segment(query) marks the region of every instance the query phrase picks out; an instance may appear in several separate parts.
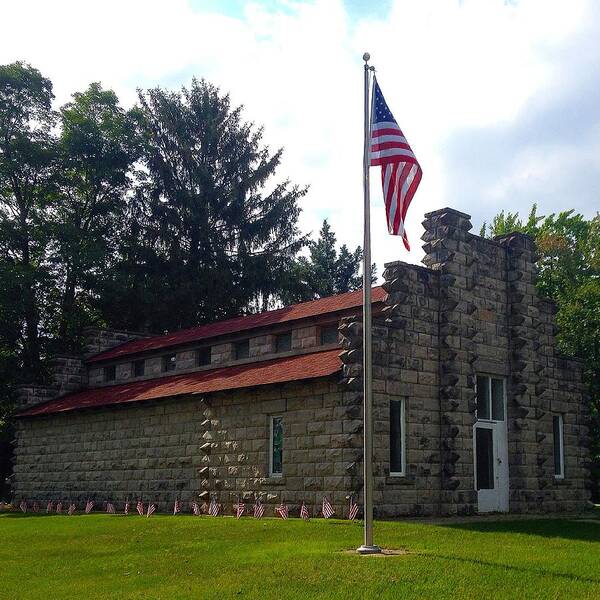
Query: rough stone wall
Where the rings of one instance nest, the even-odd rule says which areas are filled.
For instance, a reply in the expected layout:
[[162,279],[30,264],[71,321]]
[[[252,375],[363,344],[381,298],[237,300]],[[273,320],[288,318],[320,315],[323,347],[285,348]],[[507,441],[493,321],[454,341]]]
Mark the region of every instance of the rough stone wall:
[[149,337],[150,334],[146,334],[138,332],[122,331],[97,327],[87,327],[83,329],[84,345],[84,356],[88,357],[99,353],[131,340],[140,338]]
[[[477,494],[474,488],[473,427],[476,418],[475,377],[480,374],[506,377],[510,497],[511,512],[572,511],[584,508],[587,498],[589,417],[579,363],[557,355],[553,303],[538,298],[535,286],[535,254],[532,240],[518,233],[490,241],[471,234],[470,216],[447,208],[425,215],[425,268],[396,261],[385,266],[384,287],[388,294],[384,313],[375,317],[373,330],[374,422],[374,499],[376,516],[471,514],[477,510]],[[18,421],[15,476],[16,497],[63,498],[123,501],[140,495],[166,509],[178,494],[184,501],[214,496],[229,509],[240,496],[250,502],[258,492],[269,505],[283,500],[295,507],[304,500],[315,513],[324,494],[328,496],[340,514],[346,514],[348,493],[360,493],[362,485],[362,326],[359,317],[345,317],[341,323],[343,384],[324,380],[212,395],[203,399],[173,400]],[[403,477],[390,476],[389,422],[390,400],[404,399],[406,428],[406,471]],[[269,414],[284,416],[284,477],[268,477]],[[552,416],[563,414],[565,439],[565,479],[554,478]],[[317,325],[293,330],[292,348],[309,348],[319,340]],[[47,398],[57,390],[30,386],[22,389],[23,407]],[[212,345],[213,361],[231,360],[231,343]],[[147,375],[163,375],[160,356],[146,360]],[[67,361],[66,384],[76,375],[76,365]],[[177,361],[192,363],[193,352],[181,351]],[[257,356],[270,342],[255,344]],[[91,369],[90,385],[102,377]]]
[[[474,484],[473,427],[476,421],[476,376],[480,374],[504,377],[507,383],[507,416],[510,512],[571,511],[584,509],[587,498],[588,424],[589,416],[578,362],[557,356],[553,304],[538,297],[535,285],[535,254],[532,239],[522,234],[514,234],[492,241],[471,234],[470,216],[448,208],[425,215],[423,239],[427,269],[400,262],[386,264],[384,288],[388,293],[384,318],[376,319],[373,330],[374,382],[374,498],[376,515],[387,516],[406,514],[471,514],[477,511],[477,495]],[[341,326],[345,383],[362,398],[362,325],[357,317],[345,319]],[[404,396],[406,404],[406,474],[404,478],[389,477],[389,400]],[[552,416],[562,413],[565,425],[565,480],[554,478]],[[353,486],[359,490],[362,484],[362,458],[360,454]]]
[[[374,514],[379,517],[439,514],[441,463],[440,429],[441,425],[438,397],[439,371],[438,354],[438,274],[427,269],[400,262],[386,264],[384,288],[388,294],[387,306],[383,314],[374,320],[373,335]],[[352,489],[359,491],[362,486],[362,422],[360,409],[362,400],[362,324],[358,317],[344,319],[341,326],[345,384],[354,391],[358,408],[356,434],[361,442],[354,463]],[[405,476],[390,476],[389,424],[390,401],[400,399],[405,401],[406,435],[405,439],[406,467]]]
[[[172,399],[113,408],[86,410],[68,414],[18,419],[14,487],[16,499],[70,500],[81,503],[90,498],[100,502],[108,500],[119,503],[141,497],[146,501],[158,503],[160,510],[169,510],[177,496],[186,503],[192,500],[206,501],[213,494],[229,513],[240,496],[251,503],[258,493],[263,502],[272,505],[267,514],[282,499],[295,509],[303,500],[316,515],[323,497],[327,494],[340,516],[347,513],[347,496],[351,483],[347,468],[355,458],[362,439],[351,434],[357,423],[356,399],[332,380],[323,380],[211,395],[205,398]],[[280,414],[284,417],[284,477],[268,477],[269,416]]]

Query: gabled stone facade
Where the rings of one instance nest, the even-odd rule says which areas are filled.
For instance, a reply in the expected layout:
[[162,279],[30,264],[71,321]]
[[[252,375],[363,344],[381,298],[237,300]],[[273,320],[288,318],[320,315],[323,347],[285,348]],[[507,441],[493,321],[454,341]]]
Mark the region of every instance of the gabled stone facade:
[[[538,297],[535,286],[535,251],[531,239],[519,233],[488,241],[470,233],[470,216],[448,208],[425,215],[425,267],[399,262],[387,264],[384,274],[385,306],[375,311],[373,333],[375,514],[379,516],[472,514],[489,507],[495,490],[482,489],[482,454],[475,441],[481,429],[497,445],[499,438],[507,447],[487,456],[491,475],[504,474],[508,504],[500,510],[515,512],[578,511],[586,506],[588,415],[579,363],[556,354],[553,304]],[[315,515],[324,495],[331,500],[339,516],[346,515],[349,494],[360,496],[362,481],[361,345],[362,329],[360,314],[331,313],[249,332],[249,357],[236,363],[231,350],[242,334],[211,339],[213,365],[195,366],[193,347],[173,347],[181,372],[208,371],[272,359],[276,346],[275,336],[291,331],[291,348],[282,357],[324,352],[318,341],[321,328],[337,321],[341,337],[339,373],[292,382],[115,405],[17,419],[14,486],[16,498],[113,501],[118,503],[142,497],[168,510],[175,499],[205,501],[214,496],[229,513],[240,498],[250,501],[257,495],[270,506],[285,500],[294,510],[304,501]],[[82,358],[62,357],[53,392],[106,385],[107,393],[131,377],[132,354],[115,365],[116,382],[102,383],[103,363],[86,363]],[[501,383],[506,397],[501,419],[482,419],[478,385],[487,380]],[[283,473],[270,476],[270,422],[274,414],[283,418]],[[402,407],[402,473],[394,472],[391,463],[391,404]],[[555,429],[558,417],[562,427],[563,474],[555,476]],[[32,387],[23,389],[23,407],[47,399],[51,392]],[[117,337],[102,332],[97,335],[96,352],[106,349]],[[160,364],[161,352],[145,353],[147,364]],[[167,376],[157,368],[142,380]]]

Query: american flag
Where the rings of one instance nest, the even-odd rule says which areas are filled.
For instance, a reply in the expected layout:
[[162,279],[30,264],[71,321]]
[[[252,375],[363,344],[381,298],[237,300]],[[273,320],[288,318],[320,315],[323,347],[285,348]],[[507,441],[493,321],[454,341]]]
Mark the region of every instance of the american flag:
[[53,501],[49,501],[47,504],[46,513],[51,513],[53,509]]
[[301,507],[300,512],[300,516],[303,520],[308,521],[310,518],[309,510],[308,509],[304,502],[303,501]]
[[181,504],[179,499],[177,497],[174,504],[173,515],[175,515],[181,512]]
[[143,502],[140,500],[138,500],[136,507],[136,509],[138,513],[140,516],[144,516],[145,513],[144,506]]
[[245,502],[241,502],[237,501],[239,502],[234,506],[234,508],[236,512],[236,519],[240,519],[243,514],[244,514],[245,510]]
[[58,502],[56,505],[56,513],[60,514],[61,512],[62,514],[62,502]]
[[335,512],[327,497],[323,497],[322,508],[322,512],[323,516],[327,519],[331,517],[335,514]]
[[38,513],[39,511],[39,503],[35,501],[32,508],[33,512]]
[[199,506],[197,502],[192,502],[191,504],[191,508],[193,513],[195,516],[199,516],[201,515],[201,511]]
[[289,510],[288,506],[283,503],[282,503],[274,509],[279,514],[281,518],[285,520],[288,519],[289,514]]
[[147,519],[148,518],[156,511],[156,507],[154,504],[150,504],[148,507],[146,515]]
[[353,521],[354,520],[355,520],[358,514],[359,509],[358,504],[354,502],[354,498],[353,494],[350,498],[349,512],[348,519]]
[[68,515],[71,516],[75,513],[76,509],[76,507],[74,503],[71,503],[69,506],[68,511]]
[[210,504],[208,512],[209,515],[214,517],[218,516],[220,510],[219,506],[214,498],[212,498]]
[[259,519],[263,518],[264,512],[264,507],[261,502],[259,498],[256,498],[256,500],[254,506],[254,518]]
[[19,506],[21,511],[24,513],[28,512],[27,511],[27,502],[24,500],[22,500]]
[[370,166],[381,166],[383,190],[389,234],[401,235],[406,249],[410,250],[407,236],[404,228],[406,213],[422,178],[422,170],[405,137],[393,116],[386,102],[376,79],[374,77],[373,86],[371,124],[371,137]]
[[114,504],[110,502],[109,501],[106,505],[106,512],[110,514],[115,514],[116,511],[115,510]]
[[124,508],[124,512],[125,516],[127,516],[129,515],[130,507],[130,503],[128,499],[125,503]]

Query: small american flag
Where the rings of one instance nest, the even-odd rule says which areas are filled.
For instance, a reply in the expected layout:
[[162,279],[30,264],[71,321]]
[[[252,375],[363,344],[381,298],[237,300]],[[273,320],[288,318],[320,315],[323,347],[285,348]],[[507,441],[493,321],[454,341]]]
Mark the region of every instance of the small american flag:
[[58,514],[62,513],[62,506],[63,508],[62,502],[58,502],[56,505],[56,513],[58,513]]
[[201,512],[200,507],[197,502],[192,502],[191,504],[191,508],[194,515],[196,516],[200,516],[201,514]]
[[107,502],[106,507],[106,512],[110,514],[115,514],[116,511],[115,510],[114,504],[110,502]]
[[288,506],[283,503],[280,504],[280,505],[275,508],[275,512],[279,514],[279,515],[283,520],[287,520],[289,515],[289,510]]
[[38,513],[40,508],[38,502],[34,502],[32,509],[34,513]]
[[22,500],[19,506],[20,510],[24,513],[28,512],[27,511],[27,502],[24,500]]
[[181,512],[181,504],[179,499],[177,498],[174,503],[173,515],[175,515]]
[[259,519],[263,518],[264,512],[264,507],[261,502],[259,498],[256,498],[256,500],[254,506],[254,518]]
[[348,519],[352,521],[355,520],[358,514],[359,509],[358,504],[354,502],[354,496],[350,496],[350,502]]
[[243,514],[244,514],[245,510],[245,503],[243,502],[239,502],[238,500],[238,502],[234,507],[236,514],[236,519],[240,519]]
[[308,521],[310,518],[309,510],[308,509],[304,502],[303,501],[301,507],[300,512],[300,516],[303,520]]
[[219,506],[214,498],[212,498],[210,504],[208,512],[209,515],[214,517],[218,516],[220,510]]
[[68,511],[68,515],[71,516],[76,512],[76,507],[74,503],[71,503],[69,506]]
[[335,514],[335,512],[332,506],[327,497],[323,497],[322,508],[322,512],[323,516],[327,519],[331,517]]
[[148,507],[146,515],[147,519],[148,518],[156,511],[156,507],[154,504],[150,504]]
[[389,108],[386,102],[375,77],[373,81],[371,131],[370,166],[381,166],[383,193],[386,210],[388,229],[390,234],[402,236],[405,249],[410,250],[408,239],[404,228],[406,213],[422,178],[422,170],[405,137]]
[[144,506],[143,502],[140,500],[138,500],[136,507],[136,509],[138,513],[140,516],[144,516],[145,513]]
[[53,510],[53,501],[49,501],[47,504],[46,513],[50,514]]
[[94,502],[88,499],[88,500],[85,507],[85,514],[90,514],[93,509],[94,505]]
[[124,512],[125,516],[128,516],[129,514],[130,508],[130,504],[129,500],[127,500],[124,506]]

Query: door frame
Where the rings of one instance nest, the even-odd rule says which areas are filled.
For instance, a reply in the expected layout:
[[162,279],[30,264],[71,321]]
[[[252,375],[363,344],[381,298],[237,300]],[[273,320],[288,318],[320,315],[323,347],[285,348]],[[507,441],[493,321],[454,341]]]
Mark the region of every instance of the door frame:
[[[474,477],[474,488],[477,493],[478,512],[509,512],[509,483],[508,450],[507,409],[507,384],[506,377],[497,375],[479,374],[477,376],[487,378],[490,386],[490,419],[476,419],[473,428],[473,455]],[[490,429],[492,433],[493,463],[494,469],[494,489],[477,490],[477,461],[476,436],[478,428]],[[491,379],[503,380],[503,420],[496,420],[492,418]]]

